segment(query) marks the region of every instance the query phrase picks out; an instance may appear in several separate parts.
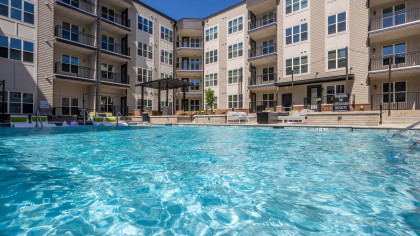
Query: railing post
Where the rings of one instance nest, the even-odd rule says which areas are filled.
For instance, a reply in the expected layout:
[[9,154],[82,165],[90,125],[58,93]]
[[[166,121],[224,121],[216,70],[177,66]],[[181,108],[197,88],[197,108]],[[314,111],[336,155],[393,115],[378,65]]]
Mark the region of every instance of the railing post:
[[36,118],[36,127],[39,127],[38,122],[39,114],[37,111]]

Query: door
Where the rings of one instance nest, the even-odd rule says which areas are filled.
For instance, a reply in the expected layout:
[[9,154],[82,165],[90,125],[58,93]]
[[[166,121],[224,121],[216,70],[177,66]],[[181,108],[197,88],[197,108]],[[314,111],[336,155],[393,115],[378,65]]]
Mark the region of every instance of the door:
[[187,37],[183,37],[182,40],[182,47],[189,47],[189,38]]
[[121,97],[121,106],[120,111],[122,115],[126,116],[127,114],[126,103],[127,105],[127,98],[125,97]]
[[251,29],[256,28],[256,17],[251,11],[250,13],[251,27]]
[[182,58],[182,70],[188,70],[189,68],[189,58]]
[[250,109],[252,113],[256,113],[256,93],[251,93],[251,104]]
[[127,36],[123,38],[122,37],[121,44],[121,48],[122,46],[121,53],[125,55],[126,55],[128,54],[127,49],[128,51],[127,46],[128,48],[127,40]]
[[256,56],[256,42],[255,41],[251,39],[251,53],[250,57],[252,57]]
[[257,78],[256,73],[256,67],[251,66],[251,79],[250,83],[252,83],[249,85],[256,85],[256,76]]
[[291,111],[292,105],[292,94],[282,94],[282,110],[285,111]]
[[316,111],[321,111],[321,97],[322,85],[316,85],[314,86],[308,86],[307,91],[307,100],[309,109]]
[[116,80],[118,81],[116,82],[120,82],[124,84],[128,84],[127,77],[127,64],[123,64],[122,66],[121,64],[121,81]]

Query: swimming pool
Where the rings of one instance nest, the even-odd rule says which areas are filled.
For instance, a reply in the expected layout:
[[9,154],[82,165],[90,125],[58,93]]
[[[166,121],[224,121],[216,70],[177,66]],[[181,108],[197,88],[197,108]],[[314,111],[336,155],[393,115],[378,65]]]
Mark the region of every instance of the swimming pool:
[[420,198],[419,179],[420,149],[411,147],[413,141],[420,139],[403,137],[390,138],[390,134],[382,132],[364,132],[318,131],[209,127],[79,127],[75,128],[13,129],[0,129],[0,235],[228,235],[415,235],[420,233]]

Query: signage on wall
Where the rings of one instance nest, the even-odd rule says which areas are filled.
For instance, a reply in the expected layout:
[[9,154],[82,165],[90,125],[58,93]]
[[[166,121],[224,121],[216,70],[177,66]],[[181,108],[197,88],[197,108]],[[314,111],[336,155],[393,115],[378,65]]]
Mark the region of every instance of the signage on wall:
[[49,108],[49,102],[47,101],[40,101],[40,108]]
[[331,97],[332,100],[333,98],[333,110],[334,112],[338,112],[349,111],[350,102],[350,98],[349,94],[336,94]]

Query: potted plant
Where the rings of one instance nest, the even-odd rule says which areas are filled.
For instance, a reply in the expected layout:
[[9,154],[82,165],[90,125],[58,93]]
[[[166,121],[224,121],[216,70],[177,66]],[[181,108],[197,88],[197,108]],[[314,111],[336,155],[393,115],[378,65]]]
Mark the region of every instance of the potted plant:
[[[206,89],[205,90],[205,98],[207,106],[211,108],[209,109],[212,109],[214,105],[215,99],[214,95],[214,91],[210,88]],[[206,115],[207,113],[207,108],[206,110]]]

